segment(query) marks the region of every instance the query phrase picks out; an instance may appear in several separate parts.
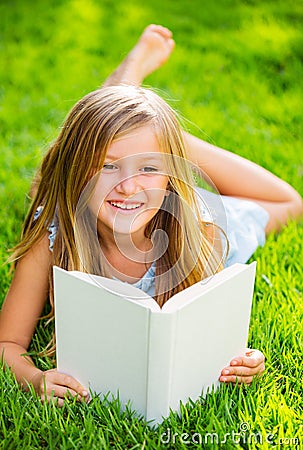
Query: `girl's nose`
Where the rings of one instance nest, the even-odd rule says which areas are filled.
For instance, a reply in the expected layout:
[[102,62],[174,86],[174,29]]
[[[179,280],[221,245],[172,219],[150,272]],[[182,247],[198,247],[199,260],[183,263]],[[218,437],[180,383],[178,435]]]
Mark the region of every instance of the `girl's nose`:
[[116,187],[116,191],[123,194],[128,196],[133,195],[138,192],[142,189],[139,182],[139,178],[138,175],[134,175],[124,178]]

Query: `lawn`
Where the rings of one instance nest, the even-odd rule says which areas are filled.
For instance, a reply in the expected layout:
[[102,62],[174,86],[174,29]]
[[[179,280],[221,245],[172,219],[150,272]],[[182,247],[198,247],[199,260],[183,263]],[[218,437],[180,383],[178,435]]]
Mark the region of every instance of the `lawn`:
[[[303,3],[295,0],[219,0],[215,2],[199,0],[180,1],[64,0],[1,0],[0,5],[0,148],[0,198],[1,204],[0,227],[0,305],[3,300],[11,279],[9,267],[5,262],[10,248],[18,241],[22,222],[29,204],[27,195],[32,177],[47,146],[57,134],[62,121],[70,108],[82,95],[98,87],[125,55],[148,23],[160,23],[172,29],[177,45],[168,63],[145,81],[146,86],[155,86],[186,119],[186,127],[198,136],[221,147],[229,149],[266,167],[291,184],[303,195],[302,106],[303,52]],[[290,223],[282,232],[269,237],[263,249],[258,249],[253,259],[257,260],[257,274],[249,341],[249,346],[261,349],[267,357],[267,373],[250,387],[225,386],[198,402],[183,405],[180,417],[173,413],[157,428],[152,428],[130,408],[122,412],[118,401],[101,401],[94,397],[89,405],[69,402],[61,410],[51,405],[42,405],[35,394],[22,392],[8,371],[0,371],[0,449],[86,449],[115,448],[119,449],[168,448],[225,448],[303,448],[302,330],[303,310],[302,296],[303,288],[303,224]],[[42,347],[50,332],[41,323],[33,340],[32,352]],[[52,362],[35,357],[40,368],[49,368]]]

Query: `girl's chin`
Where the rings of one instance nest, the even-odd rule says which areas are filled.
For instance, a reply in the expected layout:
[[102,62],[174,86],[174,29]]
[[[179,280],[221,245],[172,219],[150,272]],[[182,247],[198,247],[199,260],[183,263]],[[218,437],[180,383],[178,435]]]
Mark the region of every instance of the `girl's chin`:
[[111,232],[115,235],[128,235],[139,232],[141,229],[143,234],[148,222],[145,220],[138,220],[134,217],[130,217],[128,214],[123,216],[119,215],[114,217],[113,220],[109,220],[103,221],[99,215],[98,220],[98,230],[107,230]]
[[130,224],[127,226],[119,225],[115,224],[115,225],[112,229],[113,234],[115,235],[128,236],[137,233],[142,232],[143,237],[146,234],[144,233],[146,226],[146,224],[142,225],[138,224],[139,225]]

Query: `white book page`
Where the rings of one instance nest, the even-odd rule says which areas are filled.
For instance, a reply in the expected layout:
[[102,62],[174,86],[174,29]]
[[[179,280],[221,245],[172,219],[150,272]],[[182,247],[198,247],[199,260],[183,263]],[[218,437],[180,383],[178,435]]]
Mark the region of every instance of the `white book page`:
[[54,269],[55,289],[55,304],[57,355],[57,362],[58,370],[71,375],[81,382],[85,387],[105,396],[109,391],[114,395],[119,394],[122,404],[132,400],[135,408],[143,414],[146,414],[146,401],[148,362],[150,309],[143,307],[139,302],[135,303],[126,300],[123,296],[119,296],[88,281],[85,276],[78,276],[60,269]]
[[[150,296],[141,290],[130,284],[129,283],[96,275],[89,274],[78,271],[69,271],[68,274],[80,279],[107,291],[111,293],[115,294],[126,299],[139,304],[144,307],[151,309],[153,311],[160,311],[160,308],[156,301]],[[61,270],[63,269],[57,268],[55,270]]]
[[201,281],[196,283],[188,288],[176,294],[167,301],[162,308],[162,312],[169,313],[176,311],[181,308],[183,308],[189,304],[194,301],[199,297],[211,290],[216,288],[216,286],[223,283],[227,280],[231,278],[235,277],[240,273],[247,270],[254,271],[256,263],[254,262],[249,265],[237,263],[229,267],[224,269],[213,276]]
[[188,398],[197,399],[203,390],[204,394],[208,387],[219,385],[218,379],[223,368],[230,363],[231,359],[241,354],[245,351],[249,325],[251,305],[253,295],[255,268],[255,264],[246,266],[246,270],[241,271],[209,290],[200,297],[183,308],[178,310],[176,314],[176,328],[173,370],[173,381],[171,389],[171,400],[170,407],[177,408],[180,400],[186,402]]

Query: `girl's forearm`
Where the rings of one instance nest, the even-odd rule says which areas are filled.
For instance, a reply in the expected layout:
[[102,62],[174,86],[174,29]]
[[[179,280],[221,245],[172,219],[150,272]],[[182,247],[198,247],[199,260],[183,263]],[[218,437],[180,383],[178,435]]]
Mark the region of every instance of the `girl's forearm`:
[[270,218],[267,231],[279,228],[279,226],[286,223],[289,218],[296,218],[302,215],[303,211],[303,205],[301,196],[287,183],[260,166],[240,156],[212,145],[189,134],[184,132],[184,139],[189,159],[201,169],[204,171],[214,184],[220,194],[242,198],[257,202],[269,212]]
[[286,183],[262,167],[240,156],[212,145],[193,136],[186,133],[184,135],[189,158],[203,170],[210,178],[222,195],[226,195],[244,197],[269,201],[286,201],[292,196],[294,189]]
[[12,370],[16,377],[17,381],[21,384],[23,388],[27,390],[29,386],[37,375],[43,372],[37,368],[30,357],[26,355],[27,351],[21,346],[15,343],[5,342],[0,342],[0,352],[2,361]]

